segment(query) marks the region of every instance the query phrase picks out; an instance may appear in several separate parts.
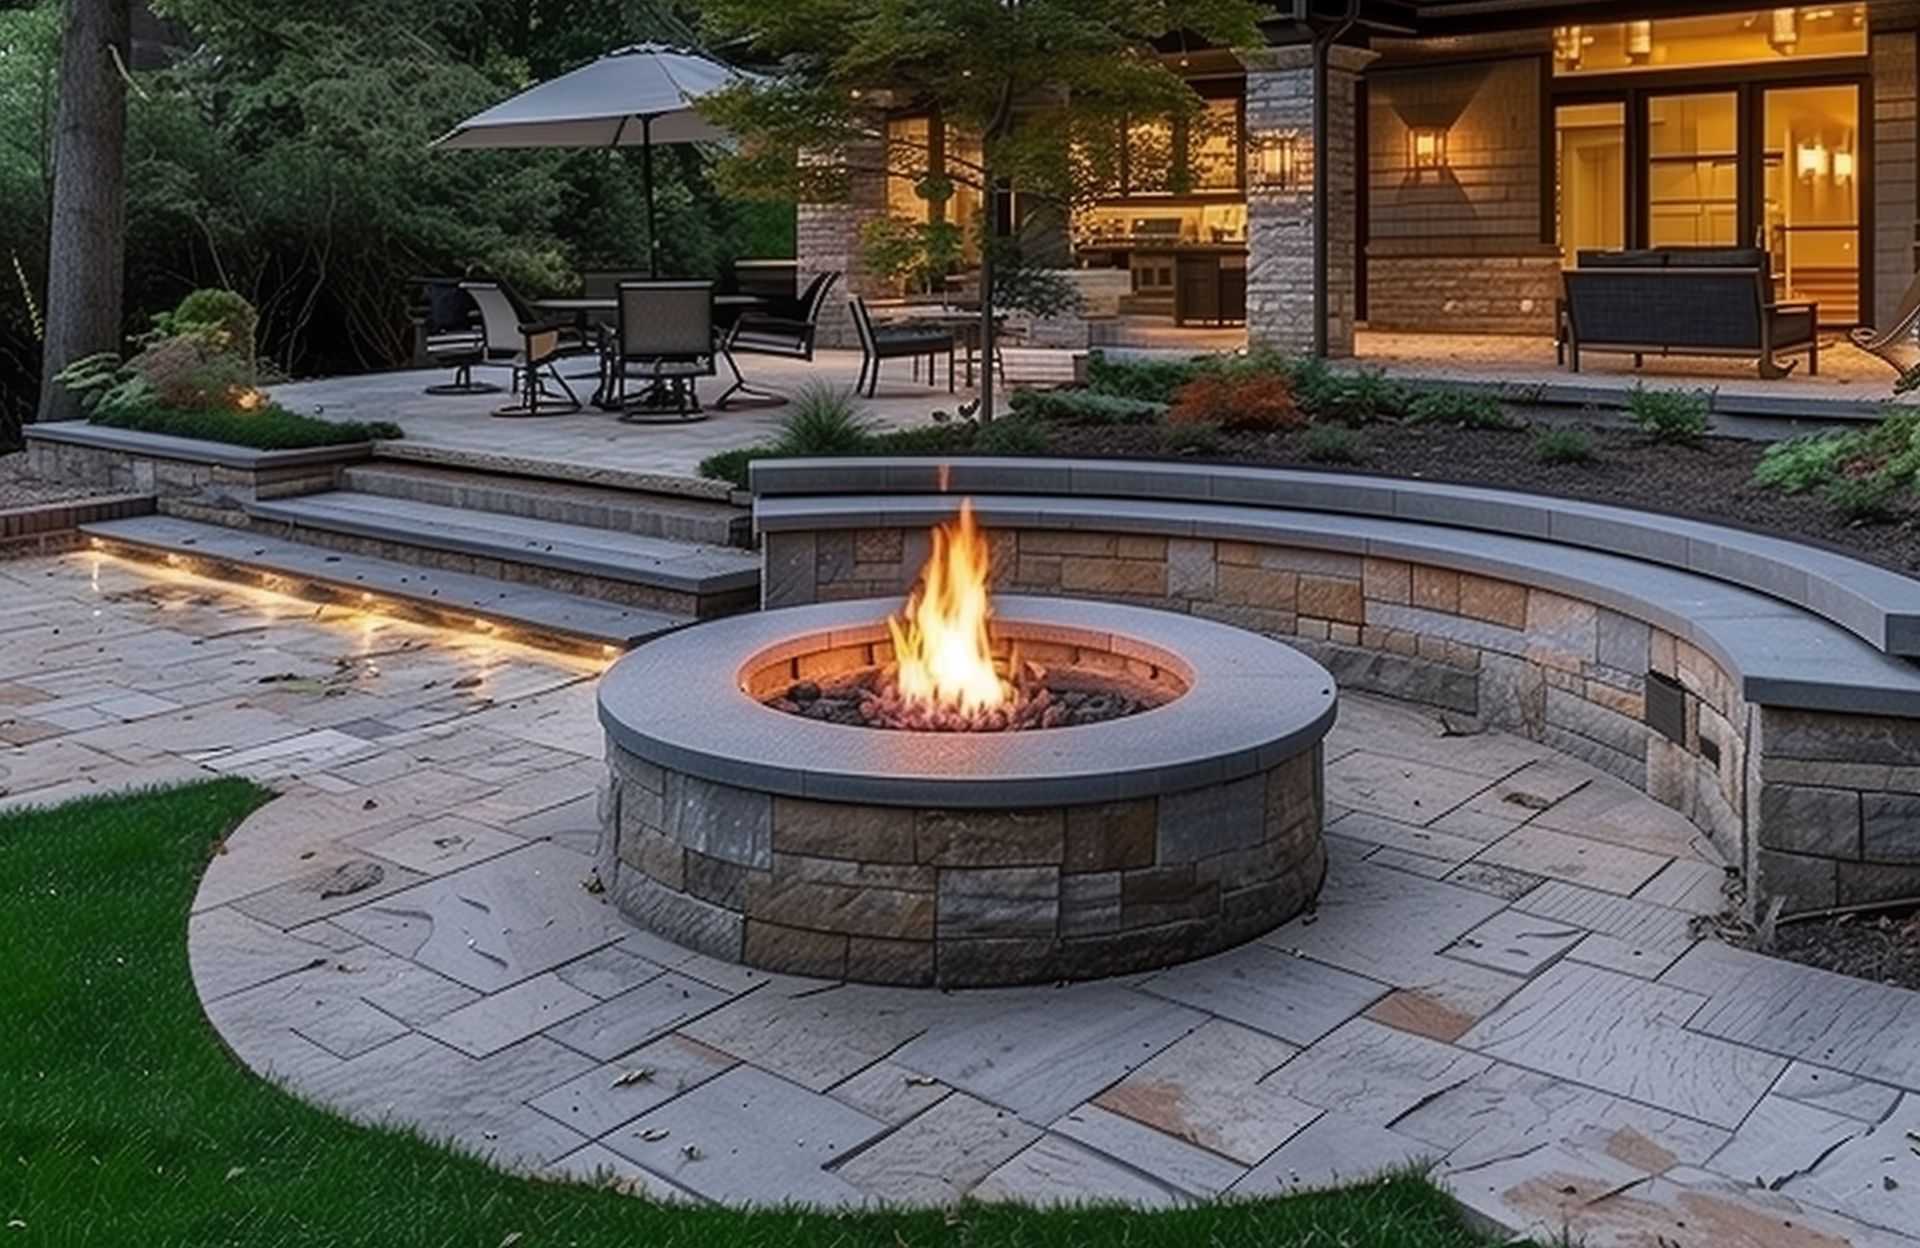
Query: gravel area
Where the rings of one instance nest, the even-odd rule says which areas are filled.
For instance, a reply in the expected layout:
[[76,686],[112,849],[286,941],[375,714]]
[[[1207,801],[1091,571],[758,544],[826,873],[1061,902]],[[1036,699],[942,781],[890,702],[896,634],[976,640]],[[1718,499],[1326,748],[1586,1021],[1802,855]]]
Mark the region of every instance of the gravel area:
[[[1636,507],[1758,530],[1835,548],[1909,574],[1920,574],[1920,506],[1910,505],[1882,523],[1851,523],[1816,499],[1757,489],[1749,481],[1764,448],[1759,443],[1712,437],[1695,446],[1657,445],[1628,430],[1590,429],[1598,457],[1583,465],[1545,465],[1532,456],[1532,430],[1492,431],[1429,426],[1378,425],[1361,430],[1363,462],[1348,469],[1313,463],[1304,455],[1304,433],[1227,434],[1217,451],[1201,459],[1371,473],[1495,486]],[[1090,456],[1165,457],[1162,432],[1148,427],[1056,428],[1050,453]]]
[[0,511],[39,506],[101,495],[109,492],[91,487],[46,481],[29,475],[24,452],[0,455]]

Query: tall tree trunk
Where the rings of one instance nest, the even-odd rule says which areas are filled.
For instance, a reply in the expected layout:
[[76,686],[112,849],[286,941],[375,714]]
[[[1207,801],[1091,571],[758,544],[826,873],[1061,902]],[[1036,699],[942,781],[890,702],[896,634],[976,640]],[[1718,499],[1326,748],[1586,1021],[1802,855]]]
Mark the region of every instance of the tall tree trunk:
[[126,65],[130,56],[130,0],[66,0],[56,126],[42,390],[37,418],[42,421],[79,417],[79,403],[56,378],[69,363],[89,354],[118,350],[121,344],[125,230]]

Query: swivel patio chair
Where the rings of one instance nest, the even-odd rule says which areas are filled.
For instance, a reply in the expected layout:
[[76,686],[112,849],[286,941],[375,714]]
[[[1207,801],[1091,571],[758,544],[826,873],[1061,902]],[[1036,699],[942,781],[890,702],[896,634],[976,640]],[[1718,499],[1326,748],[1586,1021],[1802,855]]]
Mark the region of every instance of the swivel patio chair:
[[473,368],[487,361],[487,341],[473,300],[461,287],[461,278],[434,278],[423,281],[425,322],[424,353],[434,364],[454,367],[453,381],[426,386],[426,394],[455,396],[497,393],[500,386],[473,380]]
[[935,363],[939,355],[946,355],[949,392],[955,391],[955,335],[950,327],[909,323],[876,327],[863,298],[856,296],[849,304],[864,355],[862,369],[854,390],[863,390],[868,398],[875,396],[881,363],[888,359],[913,359],[917,363],[922,359],[926,360],[928,386],[937,386]]
[[[619,286],[617,326],[605,359],[607,405],[621,410],[623,421],[643,421],[650,417],[667,416],[682,420],[705,419],[696,388],[698,378],[716,375],[718,351],[713,326],[713,283],[704,281],[625,282]],[[647,383],[638,396],[628,394],[630,378]]]
[[1867,327],[1854,329],[1849,336],[1856,347],[1881,359],[1904,377],[1920,365],[1920,274],[1916,274],[1904,294],[1895,313],[1884,330]]
[[494,409],[492,415],[505,418],[556,416],[580,411],[581,401],[557,368],[561,361],[593,352],[570,326],[533,320],[503,284],[493,281],[466,281],[459,288],[472,298],[481,315],[488,359],[507,363],[512,368],[512,388],[519,401]]

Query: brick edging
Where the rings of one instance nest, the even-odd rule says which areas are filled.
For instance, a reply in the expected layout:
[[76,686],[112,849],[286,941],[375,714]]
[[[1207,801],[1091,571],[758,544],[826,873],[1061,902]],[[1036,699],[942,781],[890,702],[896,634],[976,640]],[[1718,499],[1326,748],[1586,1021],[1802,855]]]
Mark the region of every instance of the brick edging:
[[40,554],[49,554],[77,548],[84,540],[78,530],[81,525],[152,514],[156,500],[150,495],[122,494],[69,500],[36,506],[0,510],[0,558],[17,558]]

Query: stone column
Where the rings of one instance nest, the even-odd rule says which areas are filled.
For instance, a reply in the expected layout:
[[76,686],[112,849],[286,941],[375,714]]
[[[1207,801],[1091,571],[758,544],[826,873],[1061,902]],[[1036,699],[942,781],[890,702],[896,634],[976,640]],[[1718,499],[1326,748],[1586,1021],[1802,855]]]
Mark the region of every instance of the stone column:
[[1916,185],[1920,153],[1916,147],[1916,34],[1910,30],[1875,33],[1871,38],[1872,109],[1874,130],[1871,171],[1874,194],[1874,237],[1863,241],[1873,248],[1874,306],[1862,308],[1863,319],[1883,326],[1892,316],[1916,271]]
[[837,271],[841,276],[822,311],[815,343],[824,347],[856,347],[858,342],[847,303],[855,294],[871,299],[894,293],[886,280],[866,272],[859,259],[862,228],[869,222],[887,215],[887,190],[885,168],[885,143],[877,138],[856,150],[849,150],[840,157],[850,169],[845,196],[830,202],[801,202],[796,210],[797,293],[803,293],[818,274]]
[[[1246,126],[1249,153],[1247,322],[1249,342],[1293,353],[1309,353],[1314,346],[1315,221],[1313,161],[1325,161],[1329,202],[1327,301],[1329,355],[1342,358],[1352,356],[1357,305],[1357,75],[1376,55],[1361,49],[1337,47],[1330,50],[1328,127],[1324,143],[1316,151],[1313,52],[1308,45],[1291,45],[1242,54],[1247,70]],[[1265,140],[1296,134],[1302,160],[1297,186],[1273,185],[1263,178],[1259,157]]]

